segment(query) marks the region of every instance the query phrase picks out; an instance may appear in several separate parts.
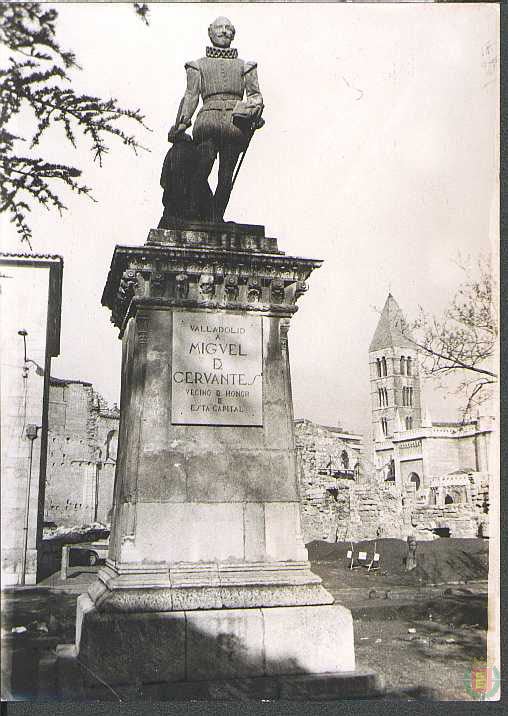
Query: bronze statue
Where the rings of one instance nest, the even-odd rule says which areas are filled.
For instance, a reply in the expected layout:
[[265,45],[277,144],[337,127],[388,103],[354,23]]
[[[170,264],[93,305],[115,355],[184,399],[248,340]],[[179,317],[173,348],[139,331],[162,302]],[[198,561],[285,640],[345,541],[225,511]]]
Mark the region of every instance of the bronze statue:
[[[237,50],[230,47],[235,35],[235,28],[227,18],[219,17],[209,26],[208,33],[213,47],[206,47],[206,56],[186,64],[187,88],[180,105],[175,123],[168,135],[169,141],[176,142],[191,125],[200,97],[203,102],[193,126],[193,146],[196,151],[196,162],[189,186],[190,195],[187,214],[191,213],[194,219],[217,222],[222,221],[231,193],[235,168],[241,153],[245,151],[255,130],[265,124],[262,118],[263,100],[259,89],[256,62],[246,62],[239,58]],[[211,194],[207,181],[218,154],[219,158],[218,182],[215,194]],[[184,171],[180,172],[178,164],[173,164],[171,170],[177,181],[181,173],[187,183],[188,177]],[[177,215],[183,211],[167,211],[165,206],[165,213]]]

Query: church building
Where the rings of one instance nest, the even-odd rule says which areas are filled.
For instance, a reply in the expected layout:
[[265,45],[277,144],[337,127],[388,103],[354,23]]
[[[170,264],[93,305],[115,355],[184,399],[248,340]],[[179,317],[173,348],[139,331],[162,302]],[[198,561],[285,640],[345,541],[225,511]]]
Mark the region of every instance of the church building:
[[492,453],[489,449],[494,428],[492,418],[485,416],[462,422],[433,422],[423,404],[421,386],[418,348],[406,326],[404,314],[390,293],[387,298],[369,349],[374,460],[377,471],[387,482],[392,481],[402,490],[406,502],[412,505],[412,523],[414,527],[436,532],[448,530],[450,536],[473,536],[487,529],[488,495],[489,474],[492,474]]

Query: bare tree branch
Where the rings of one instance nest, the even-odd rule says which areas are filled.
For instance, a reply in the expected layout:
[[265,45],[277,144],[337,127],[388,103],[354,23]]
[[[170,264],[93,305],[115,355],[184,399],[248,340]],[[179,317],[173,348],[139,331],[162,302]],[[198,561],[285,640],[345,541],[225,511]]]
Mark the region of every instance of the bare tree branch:
[[497,343],[497,322],[494,308],[496,292],[489,258],[480,257],[474,271],[470,265],[461,265],[465,273],[465,280],[458,288],[450,304],[440,316],[429,315],[420,306],[419,317],[411,324],[407,323],[402,329],[406,336],[423,355],[422,368],[428,376],[444,376],[456,374],[464,377],[457,389],[465,398],[465,409],[467,413],[489,397],[488,386],[496,383],[498,377],[492,365]]
[[[2,176],[0,199],[0,211],[8,212],[22,240],[31,247],[32,231],[28,218],[32,203],[61,211],[66,208],[58,193],[63,185],[72,191],[92,198],[91,189],[77,182],[82,172],[80,168],[40,157],[27,157],[20,152],[19,143],[24,142],[32,149],[38,145],[45,132],[52,127],[60,125],[68,142],[75,148],[78,144],[80,135],[89,139],[93,159],[101,165],[104,157],[109,151],[109,139],[115,138],[134,151],[145,149],[134,135],[127,133],[123,127],[127,121],[147,130],[141,110],[121,108],[116,99],[102,99],[93,95],[79,94],[72,87],[69,70],[79,70],[74,53],[61,49],[56,37],[57,10],[38,3],[0,2],[0,41],[9,51],[7,65],[0,69],[0,169]],[[31,110],[34,122],[33,130],[28,138],[17,136],[9,128],[18,113],[27,107]],[[143,4],[135,8],[138,15],[148,24],[148,6]]]

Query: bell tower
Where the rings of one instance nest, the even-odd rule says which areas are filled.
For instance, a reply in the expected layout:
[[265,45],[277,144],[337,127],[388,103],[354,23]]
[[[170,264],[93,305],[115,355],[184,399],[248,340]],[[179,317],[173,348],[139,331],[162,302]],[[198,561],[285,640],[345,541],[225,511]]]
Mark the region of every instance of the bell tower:
[[391,439],[394,433],[421,427],[421,395],[418,360],[418,350],[409,330],[405,328],[405,318],[398,304],[390,293],[387,298],[369,349],[373,436],[376,443]]

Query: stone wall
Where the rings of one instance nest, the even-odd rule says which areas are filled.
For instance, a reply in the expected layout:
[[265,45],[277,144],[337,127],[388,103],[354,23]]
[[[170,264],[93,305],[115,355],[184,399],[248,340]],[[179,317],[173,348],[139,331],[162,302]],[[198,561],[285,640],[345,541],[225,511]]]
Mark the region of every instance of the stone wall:
[[351,489],[361,474],[361,436],[347,433],[340,428],[322,426],[307,420],[296,420],[295,425],[296,446],[298,452],[302,526],[305,542],[316,540],[335,541],[337,530],[348,523],[350,508],[350,495]]
[[411,523],[414,533],[418,539],[430,539],[436,534],[436,530],[443,532],[448,531],[450,537],[460,538],[481,536],[488,537],[489,486],[488,475],[481,473],[472,473],[468,475],[460,473],[432,480],[431,488],[418,498],[413,498],[413,503],[410,507],[411,511]]
[[[302,527],[306,544],[312,540],[341,541],[356,541],[378,537],[405,539],[412,534],[419,540],[435,539],[440,536],[461,537],[488,536],[489,481],[487,473],[457,471],[429,478],[429,487],[402,480],[386,480],[385,472],[370,466],[361,456],[360,436],[348,435],[336,428],[328,428],[305,420],[296,422],[295,429],[299,463]],[[360,467],[350,473],[341,470],[340,456],[343,450],[348,451]],[[404,474],[414,467],[412,461],[406,461]]]
[[404,539],[407,535],[406,526],[406,519],[401,491],[394,482],[378,481],[374,479],[373,482],[354,485],[350,496],[351,509],[347,529],[342,531],[338,539],[356,541],[361,539],[390,538]]
[[110,409],[106,402],[93,388],[91,384],[81,381],[67,381],[52,378],[50,388],[48,458],[45,509],[45,522],[54,522],[58,525],[77,525],[90,524],[97,521],[107,524],[112,503],[119,416],[118,408]]

